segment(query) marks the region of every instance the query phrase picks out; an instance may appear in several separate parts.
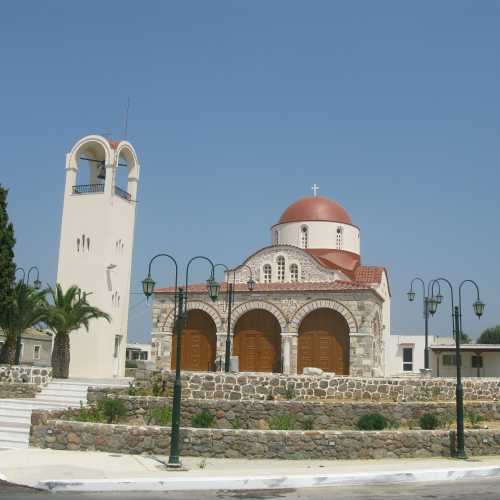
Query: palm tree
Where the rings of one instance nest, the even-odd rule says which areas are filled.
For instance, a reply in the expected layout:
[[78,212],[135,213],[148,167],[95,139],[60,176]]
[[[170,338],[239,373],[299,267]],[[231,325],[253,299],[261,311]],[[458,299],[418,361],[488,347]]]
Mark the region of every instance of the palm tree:
[[[0,326],[6,338],[2,349],[0,353],[0,363],[10,364],[19,363],[19,359],[16,360],[16,344],[18,344],[18,351],[20,351],[20,341],[22,333],[27,329],[32,327],[45,320],[47,311],[45,297],[47,291],[37,291],[20,281],[13,287],[11,297],[11,302],[5,307],[0,310]],[[17,352],[18,359],[21,352]]]
[[78,286],[72,286],[64,292],[60,284],[57,284],[55,289],[49,286],[48,293],[52,302],[48,304],[46,322],[55,335],[54,345],[52,355],[52,362],[53,376],[57,378],[68,378],[70,358],[70,341],[69,334],[83,326],[88,332],[90,319],[104,318],[109,322],[111,318],[108,314],[95,307],[88,304],[85,295]]

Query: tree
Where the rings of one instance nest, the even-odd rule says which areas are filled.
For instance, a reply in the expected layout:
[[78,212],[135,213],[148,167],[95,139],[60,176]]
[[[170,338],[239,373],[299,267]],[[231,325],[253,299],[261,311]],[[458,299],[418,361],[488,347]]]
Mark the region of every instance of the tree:
[[472,340],[469,335],[468,335],[462,331],[461,334],[460,339],[460,343],[463,344],[471,344],[472,342]]
[[108,314],[95,307],[88,304],[85,295],[78,286],[72,286],[64,291],[59,283],[55,289],[49,287],[48,294],[51,299],[47,306],[46,322],[49,327],[55,334],[54,346],[52,354],[52,362],[53,376],[57,378],[68,378],[70,358],[70,340],[69,335],[73,331],[83,327],[88,331],[90,320],[102,318],[109,322],[111,318]]
[[[14,260],[14,248],[15,242],[13,225],[9,221],[7,210],[7,198],[8,190],[4,188],[0,185],[0,312],[5,311],[12,299],[12,290],[14,286],[16,266]],[[6,356],[0,352],[0,360]],[[6,349],[7,343],[6,342],[2,351]]]
[[500,344],[500,325],[498,325],[484,330],[480,336],[477,341],[478,344]]
[[32,327],[45,320],[47,310],[45,298],[46,291],[39,292],[19,281],[12,289],[7,305],[0,309],[0,327],[5,335],[6,339],[0,357],[0,363],[14,364],[16,355],[16,340],[21,338],[22,333],[27,329]]

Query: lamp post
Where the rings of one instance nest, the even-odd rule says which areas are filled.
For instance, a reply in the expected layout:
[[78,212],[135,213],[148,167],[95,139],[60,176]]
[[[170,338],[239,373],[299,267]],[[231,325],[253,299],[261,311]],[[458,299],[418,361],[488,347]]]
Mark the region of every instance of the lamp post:
[[455,338],[456,360],[456,418],[457,422],[456,457],[462,459],[466,459],[464,427],[464,415],[463,390],[461,368],[461,353],[460,348],[462,328],[461,318],[462,314],[462,307],[461,292],[462,288],[465,283],[471,283],[475,287],[477,295],[476,300],[473,304],[474,312],[479,319],[484,311],[485,305],[480,299],[480,295],[479,288],[476,282],[472,280],[465,280],[461,282],[458,288],[458,306],[455,307],[453,287],[449,280],[442,278],[437,278],[431,282],[431,287],[432,295],[429,299],[429,311],[431,315],[434,315],[440,303],[433,293],[434,285],[440,282],[446,283],[450,289],[451,300],[452,324],[453,333]]
[[197,259],[202,259],[208,261],[211,266],[211,273],[210,277],[207,281],[207,288],[211,299],[215,301],[218,297],[219,285],[215,280],[214,275],[214,265],[212,261],[206,257],[202,256],[197,256],[190,259],[186,267],[186,277],[185,288],[178,287],[178,266],[176,260],[168,254],[161,253],[155,256],[150,260],[148,268],[148,275],[142,282],[143,292],[148,299],[154,291],[155,283],[151,276],[151,267],[152,263],[156,258],[163,257],[167,257],[174,263],[175,269],[174,308],[174,332],[176,339],[176,368],[172,408],[172,419],[170,452],[167,467],[174,468],[180,468],[181,464],[179,456],[179,452],[181,397],[181,356],[182,352],[181,347],[182,331],[187,315],[187,298],[189,269],[192,262]]
[[30,275],[32,271],[36,271],[36,277],[33,282],[33,287],[36,291],[40,289],[42,284],[39,278],[39,270],[37,266],[32,266],[28,271],[27,276],[26,283],[29,287]]
[[[416,280],[422,284],[423,294],[423,300],[424,322],[425,327],[424,330],[425,339],[424,356],[424,366],[425,370],[430,370],[429,361],[429,348],[428,341],[429,319],[429,301],[431,281],[427,285],[427,294],[426,291],[426,287],[425,283],[422,278],[416,277],[411,281],[410,288],[411,289],[407,292],[408,300],[413,303],[416,294],[413,290],[413,284]],[[439,283],[438,282],[439,289],[438,293],[435,298],[441,303],[443,298],[441,294]]]
[[[225,366],[224,368],[225,372],[230,372],[231,343],[231,318],[232,306],[234,302],[235,276],[235,272],[233,269],[233,279],[231,283],[229,281],[229,273],[232,271],[224,264],[215,264],[214,269],[218,267],[223,267],[226,271],[227,300],[228,308],[227,327],[227,331],[225,347]],[[245,264],[244,267],[248,268],[250,272],[250,277],[247,283],[248,290],[253,291],[256,284],[253,277],[251,268]]]

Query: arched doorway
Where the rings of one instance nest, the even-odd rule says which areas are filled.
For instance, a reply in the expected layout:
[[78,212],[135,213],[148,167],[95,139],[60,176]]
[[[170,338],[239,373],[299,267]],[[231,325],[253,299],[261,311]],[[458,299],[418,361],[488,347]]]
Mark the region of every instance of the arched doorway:
[[239,367],[240,371],[258,372],[281,372],[281,330],[280,325],[276,317],[266,310],[260,309],[256,309],[247,312],[240,317],[236,323],[234,331],[233,353],[239,357]]
[[[216,329],[216,325],[210,316],[202,310],[193,309],[188,311],[187,323],[185,328],[182,332],[182,336],[181,369],[191,371],[211,371],[215,369],[216,344],[217,344]],[[174,333],[173,338],[171,356],[171,367],[175,370],[176,364],[176,338]]]
[[304,367],[317,367],[326,372],[333,372],[340,375],[349,375],[349,327],[347,322],[341,314],[334,310],[326,308],[319,308],[308,314],[302,321],[299,328],[298,343],[298,373],[302,373]]

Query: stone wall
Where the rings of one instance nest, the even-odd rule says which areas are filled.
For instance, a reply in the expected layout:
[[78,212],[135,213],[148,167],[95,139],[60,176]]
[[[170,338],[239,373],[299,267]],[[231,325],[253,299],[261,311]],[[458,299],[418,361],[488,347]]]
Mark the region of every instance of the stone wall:
[[11,399],[34,398],[36,393],[40,391],[39,385],[26,383],[0,383],[0,399]]
[[[455,397],[455,380],[442,378],[365,378],[333,376],[326,374],[320,376],[290,375],[259,373],[236,374],[220,372],[213,373],[191,372],[184,372],[182,376],[183,398],[225,400],[263,400],[283,398],[285,391],[293,394],[295,399],[312,400],[405,401],[453,401]],[[465,400],[500,401],[500,379],[479,379],[472,378],[463,380]],[[165,395],[172,395],[174,372],[155,372],[137,369],[135,385],[140,388],[151,388],[152,384],[165,381]]]
[[[214,428],[229,429],[235,428],[250,429],[267,429],[269,419],[278,416],[287,415],[292,416],[296,424],[296,429],[304,429],[306,425],[312,424],[313,429],[324,430],[353,429],[361,416],[371,413],[380,413],[392,422],[396,422],[403,426],[419,419],[423,413],[433,413],[448,421],[455,419],[455,402],[419,402],[397,403],[389,402],[369,403],[347,402],[255,401],[221,401],[184,399],[181,406],[181,426],[190,427],[192,417],[206,409],[214,418]],[[151,408],[172,408],[172,399],[157,397],[137,397],[115,394],[113,397],[123,400],[127,406],[128,414],[139,424],[144,424],[144,417]],[[487,420],[500,420],[500,404],[492,402],[466,402],[465,413],[473,412]],[[88,403],[95,403],[105,398],[106,392],[91,393]]]
[[22,365],[0,365],[0,382],[6,383],[10,382],[21,383],[42,384],[43,385],[47,384],[52,378],[52,367],[41,367]]
[[[449,456],[454,444],[454,433],[450,431],[383,431],[379,432],[341,431],[271,431],[204,429],[181,428],[180,453],[185,456],[229,458],[306,459],[364,459],[428,457]],[[116,453],[143,454],[169,454],[170,427],[112,425],[52,420],[42,412],[33,413],[29,445],[41,448],[100,451]],[[466,431],[466,449],[469,455],[487,455],[500,453],[500,431]]]

